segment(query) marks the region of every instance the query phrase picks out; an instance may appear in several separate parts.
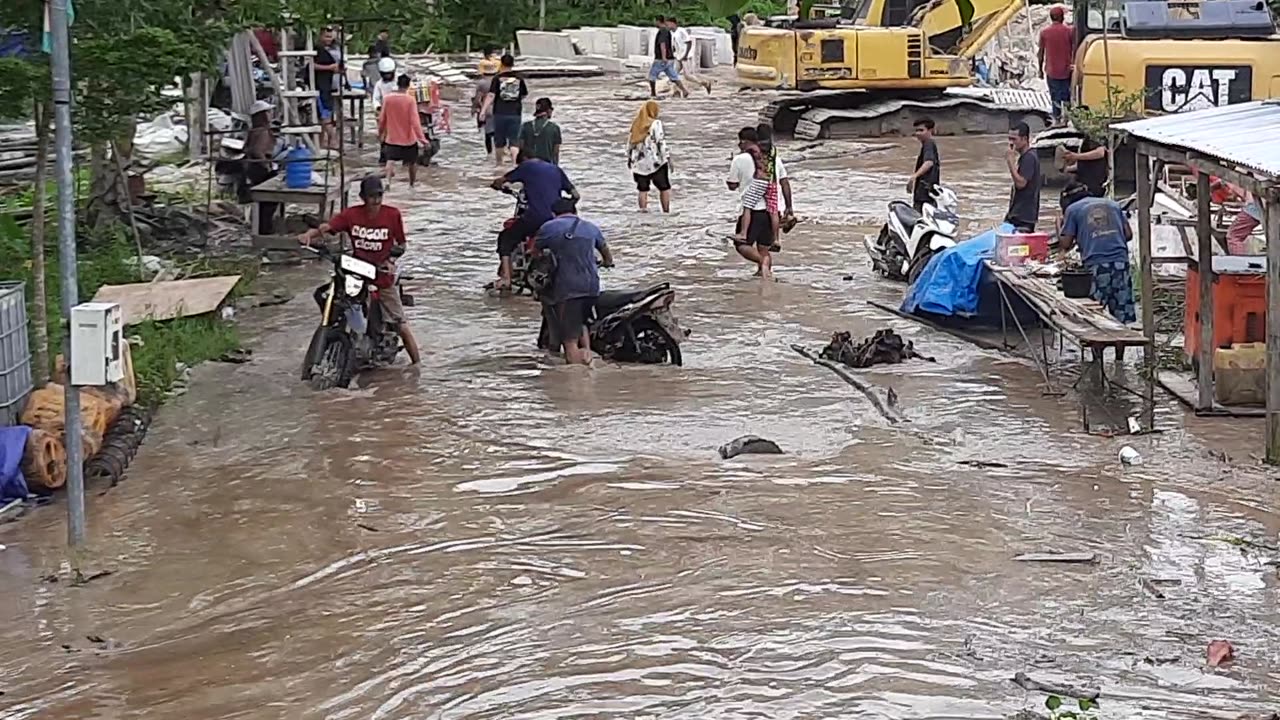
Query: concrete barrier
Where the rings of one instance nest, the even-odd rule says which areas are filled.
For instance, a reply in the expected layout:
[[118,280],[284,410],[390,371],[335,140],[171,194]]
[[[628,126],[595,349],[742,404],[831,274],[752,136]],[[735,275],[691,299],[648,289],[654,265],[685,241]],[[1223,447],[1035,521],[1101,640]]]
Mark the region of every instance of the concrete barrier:
[[584,54],[615,57],[616,53],[613,29],[595,28],[577,28],[564,31]]
[[633,55],[637,55],[642,53],[643,44],[642,46],[641,28],[634,26],[628,26],[624,25],[617,28],[619,35],[619,43],[618,52],[619,56],[625,59]]
[[713,27],[699,26],[692,29],[691,33],[694,37],[710,39],[714,44],[712,55],[714,64],[725,65],[732,65],[734,60],[732,45],[732,39],[728,33],[721,28]]
[[577,58],[572,39],[569,34],[560,32],[547,32],[523,30],[518,30],[516,34],[517,44],[522,55],[558,58]]

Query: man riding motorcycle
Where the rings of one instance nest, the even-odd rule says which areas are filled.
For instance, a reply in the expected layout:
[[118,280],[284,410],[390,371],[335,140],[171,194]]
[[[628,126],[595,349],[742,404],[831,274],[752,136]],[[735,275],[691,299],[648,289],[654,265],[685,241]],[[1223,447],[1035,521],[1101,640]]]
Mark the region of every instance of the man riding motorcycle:
[[383,204],[383,186],[380,178],[370,175],[361,181],[359,194],[363,204],[353,206],[335,215],[327,222],[301,235],[298,241],[303,245],[309,245],[319,236],[333,232],[347,232],[352,242],[352,256],[377,266],[378,272],[375,284],[379,289],[378,297],[384,320],[395,324],[411,363],[417,365],[420,361],[419,348],[406,320],[403,306],[395,282],[395,267],[392,258],[393,246],[405,246],[406,240],[402,216],[399,209]]
[[517,166],[492,182],[492,188],[500,190],[509,183],[522,183],[526,207],[513,224],[499,233],[496,251],[500,259],[499,279],[494,287],[499,290],[510,291],[512,284],[512,272],[511,255],[518,245],[536,234],[542,224],[554,217],[553,208],[564,192],[570,194],[574,200],[580,199],[578,192],[562,169],[557,165],[519,153],[517,160]]

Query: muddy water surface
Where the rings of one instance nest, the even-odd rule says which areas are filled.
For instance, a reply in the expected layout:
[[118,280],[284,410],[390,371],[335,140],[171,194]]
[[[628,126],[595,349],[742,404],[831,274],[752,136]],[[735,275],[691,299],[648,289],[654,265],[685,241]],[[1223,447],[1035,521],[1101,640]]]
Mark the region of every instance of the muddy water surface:
[[[62,512],[51,508],[3,531],[0,718],[736,718],[995,718],[1044,701],[1007,681],[1014,674],[1102,687],[1106,717],[1228,717],[1265,706],[1280,687],[1276,576],[1268,554],[1211,538],[1276,538],[1275,490],[1263,473],[1214,460],[1207,447],[1245,458],[1261,443],[1259,424],[1199,422],[1189,429],[1171,404],[1158,410],[1164,433],[1131,441],[1147,463],[1125,471],[1115,459],[1122,442],[1079,433],[1076,398],[1042,398],[1034,366],[883,315],[865,301],[895,302],[902,288],[871,277],[861,245],[889,198],[899,196],[915,151],[908,143],[787,145],[803,225],[785,240],[774,285],[754,280],[723,239],[734,200],[722,187],[735,130],[753,119],[757,100],[724,92],[663,105],[675,152],[676,214],[639,216],[620,149],[635,101],[618,98],[610,82],[540,82],[532,90],[555,98],[567,140],[563,163],[584,191],[583,213],[604,227],[619,263],[603,280],[608,289],[671,281],[681,322],[693,329],[684,368],[599,366],[589,371],[554,365],[533,349],[538,312],[528,300],[488,298],[478,289],[493,273],[492,231],[510,210],[510,199],[484,188],[493,171],[462,120],[421,191],[392,190],[410,225],[411,319],[427,360],[420,374],[374,373],[355,391],[314,394],[296,382],[296,368],[315,316],[307,297],[247,320],[255,362],[199,368],[191,393],[165,408],[125,484],[90,499],[91,566],[116,572],[79,589],[40,581],[64,562]],[[939,361],[876,369],[864,376],[896,391],[910,423],[892,428],[841,380],[790,352],[791,342],[820,347],[833,329],[864,333],[893,325]],[[999,217],[1007,194],[1000,138],[942,139],[945,175],[976,228]],[[715,447],[747,432],[776,439],[787,455],[719,461]],[[1014,563],[1020,551],[1096,551],[1093,567]],[[1207,642],[1230,639],[1241,658],[1227,671],[1202,671]]]

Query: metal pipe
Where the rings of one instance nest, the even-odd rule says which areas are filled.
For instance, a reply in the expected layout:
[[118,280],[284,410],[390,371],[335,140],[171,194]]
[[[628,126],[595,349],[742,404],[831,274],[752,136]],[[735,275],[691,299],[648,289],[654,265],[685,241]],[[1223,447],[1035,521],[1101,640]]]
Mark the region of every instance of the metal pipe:
[[[55,115],[55,176],[58,192],[58,217],[63,348],[69,360],[72,356],[70,321],[72,308],[78,305],[75,188],[73,173],[71,107],[71,71],[69,57],[68,0],[51,0],[49,13],[52,39],[51,67],[52,93]],[[68,381],[65,386],[65,404],[64,431],[68,465],[67,496],[69,546],[79,549],[84,544],[86,523],[81,428],[78,390]]]

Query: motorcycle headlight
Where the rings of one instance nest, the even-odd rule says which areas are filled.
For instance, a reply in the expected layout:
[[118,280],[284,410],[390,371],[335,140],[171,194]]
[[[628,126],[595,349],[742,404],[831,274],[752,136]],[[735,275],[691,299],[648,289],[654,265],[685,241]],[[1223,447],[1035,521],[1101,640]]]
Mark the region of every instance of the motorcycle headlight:
[[358,296],[364,288],[364,279],[355,276],[349,275],[345,277],[345,291],[348,296],[353,297]]

